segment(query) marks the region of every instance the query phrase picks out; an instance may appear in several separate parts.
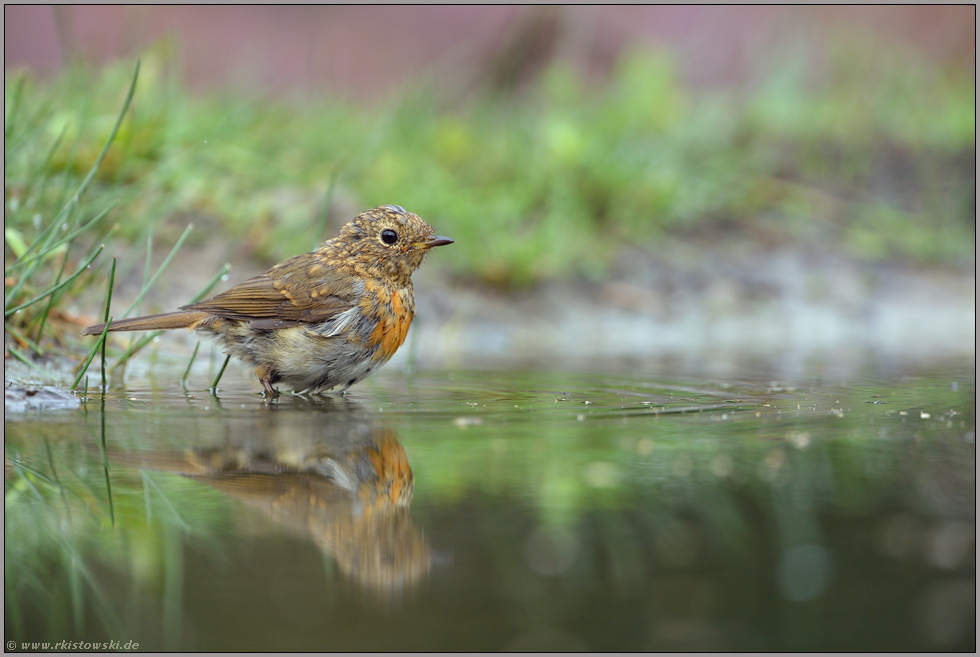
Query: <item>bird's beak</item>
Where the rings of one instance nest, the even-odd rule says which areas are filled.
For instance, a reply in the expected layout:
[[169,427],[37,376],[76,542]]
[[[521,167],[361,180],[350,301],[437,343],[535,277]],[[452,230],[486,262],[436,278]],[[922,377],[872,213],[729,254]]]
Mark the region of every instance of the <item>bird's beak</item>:
[[426,249],[434,247],[446,245],[454,243],[454,240],[441,236],[435,236],[424,242],[416,243],[415,246]]

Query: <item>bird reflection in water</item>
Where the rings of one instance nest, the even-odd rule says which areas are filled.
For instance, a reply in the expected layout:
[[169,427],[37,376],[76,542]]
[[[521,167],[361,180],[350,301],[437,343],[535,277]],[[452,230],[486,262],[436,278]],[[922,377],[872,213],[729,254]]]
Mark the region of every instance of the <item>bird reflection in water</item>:
[[112,461],[137,461],[140,467],[177,473],[206,484],[264,513],[293,534],[310,537],[352,581],[385,601],[394,602],[429,572],[432,557],[421,531],[411,522],[409,511],[415,480],[404,449],[392,431],[369,421],[355,421],[333,413],[325,423],[323,414],[301,414],[300,421],[284,421],[289,414],[271,413],[256,422],[254,417],[239,426],[228,426],[228,437],[223,444],[189,449],[180,457],[172,453],[150,452],[111,455]]

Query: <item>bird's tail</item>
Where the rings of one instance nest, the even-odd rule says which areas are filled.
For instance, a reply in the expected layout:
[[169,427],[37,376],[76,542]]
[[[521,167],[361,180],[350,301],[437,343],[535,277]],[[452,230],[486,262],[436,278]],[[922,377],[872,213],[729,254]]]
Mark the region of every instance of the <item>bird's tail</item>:
[[[109,328],[109,332],[127,331],[160,330],[182,328],[194,328],[209,317],[209,313],[199,312],[176,311],[167,313],[125,319],[113,320]],[[100,335],[105,328],[105,322],[84,329],[81,335]]]

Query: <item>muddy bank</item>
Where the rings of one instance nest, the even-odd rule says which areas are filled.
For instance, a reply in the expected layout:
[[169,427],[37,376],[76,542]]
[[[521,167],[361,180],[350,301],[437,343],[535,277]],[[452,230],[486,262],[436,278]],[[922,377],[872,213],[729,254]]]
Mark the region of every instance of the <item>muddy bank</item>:
[[765,252],[750,248],[706,250],[694,247],[655,257],[635,252],[622,254],[612,280],[602,283],[550,283],[529,291],[510,294],[470,287],[441,285],[437,277],[423,272],[418,278],[420,326],[415,338],[420,362],[456,366],[490,362],[583,364],[605,360],[622,364],[643,360],[685,363],[724,371],[750,361],[771,363],[791,371],[815,361],[837,368],[873,360],[882,364],[975,359],[975,270],[928,270],[896,265],[872,265],[794,248]]

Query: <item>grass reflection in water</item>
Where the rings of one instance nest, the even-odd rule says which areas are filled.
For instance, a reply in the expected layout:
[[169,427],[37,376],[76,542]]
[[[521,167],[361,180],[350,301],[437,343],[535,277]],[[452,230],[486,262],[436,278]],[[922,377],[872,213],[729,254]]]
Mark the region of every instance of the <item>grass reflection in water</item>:
[[348,397],[315,402],[292,397],[269,409],[248,393],[177,398],[144,387],[110,393],[105,407],[106,447],[115,517],[112,527],[102,465],[99,400],[94,397],[76,411],[9,415],[6,424],[6,627],[8,638],[46,640],[134,637],[146,648],[375,650],[470,649],[570,650],[929,649],[969,648],[975,633],[974,375],[968,372],[838,385],[786,385],[523,373],[426,374],[408,381],[390,375]]

